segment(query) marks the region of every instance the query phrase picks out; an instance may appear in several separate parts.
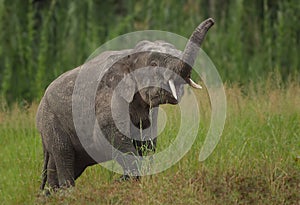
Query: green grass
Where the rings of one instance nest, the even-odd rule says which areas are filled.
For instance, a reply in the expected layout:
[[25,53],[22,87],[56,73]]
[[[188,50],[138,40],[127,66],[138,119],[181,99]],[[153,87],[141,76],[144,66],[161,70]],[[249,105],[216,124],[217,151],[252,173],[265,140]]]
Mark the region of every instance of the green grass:
[[[42,167],[42,149],[40,138],[35,128],[34,118],[37,105],[35,104],[26,109],[20,109],[16,107],[9,111],[3,105],[0,114],[0,201],[4,204],[142,204],[300,204],[299,190],[300,182],[300,161],[296,159],[300,154],[300,84],[291,82],[284,87],[271,77],[268,81],[245,88],[234,85],[226,86],[227,102],[228,106],[226,124],[221,140],[213,154],[205,161],[201,163],[197,159],[207,129],[210,112],[207,97],[204,91],[199,92],[200,107],[202,115],[200,130],[195,143],[186,156],[178,163],[162,173],[151,176],[143,177],[140,182],[131,181],[120,183],[114,180],[120,176],[105,169],[98,165],[88,168],[76,182],[77,187],[56,193],[49,197],[41,196],[39,189]],[[176,134],[173,123],[168,122],[166,128],[159,139],[160,150],[167,146]],[[170,117],[177,112],[175,107],[163,106]]]

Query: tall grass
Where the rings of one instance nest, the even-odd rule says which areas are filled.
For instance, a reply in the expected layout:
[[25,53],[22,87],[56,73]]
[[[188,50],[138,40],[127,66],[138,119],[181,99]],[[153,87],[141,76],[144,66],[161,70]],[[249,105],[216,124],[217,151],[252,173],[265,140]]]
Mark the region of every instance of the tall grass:
[[[300,161],[296,159],[300,154],[300,106],[300,86],[299,81],[290,81],[284,85],[279,74],[269,75],[265,82],[259,83],[251,83],[247,86],[241,86],[237,84],[226,85],[227,103],[228,107],[226,125],[219,144],[211,156],[201,164],[198,160],[199,151],[209,124],[210,115],[208,95],[204,92],[199,92],[197,97],[200,103],[201,117],[200,129],[196,140],[191,150],[176,164],[164,172],[151,176],[144,176],[139,183],[132,181],[121,183],[115,181],[119,176],[99,166],[89,167],[76,182],[76,187],[67,191],[59,192],[49,197],[40,196],[39,188],[42,165],[42,152],[40,139],[34,126],[34,117],[37,106],[33,104],[25,109],[21,109],[17,106],[8,110],[6,105],[1,105],[0,120],[0,202],[6,204],[31,204],[35,203],[56,204],[297,204],[300,200],[299,194],[300,176]],[[158,141],[158,152],[170,144],[176,135],[178,124],[173,120],[177,110],[176,106],[163,106],[168,115],[168,121],[167,126]]]
[[35,200],[37,188],[36,186],[40,176],[40,170],[42,163],[40,159],[42,152],[40,145],[40,140],[36,132],[34,118],[36,106],[32,106],[26,110],[20,109],[19,106],[15,106],[9,111],[4,104],[0,113],[0,149],[1,147],[0,156],[0,173],[1,177],[0,182],[0,193],[1,203],[6,204],[21,204],[28,203]]
[[28,1],[16,1],[0,0],[0,93],[9,103],[22,100],[31,101],[39,98],[51,81],[61,73],[83,63],[88,56],[101,44],[119,35],[138,30],[149,29],[165,30],[188,37],[196,26],[207,17],[214,17],[217,23],[210,32],[204,44],[204,48],[216,65],[223,79],[229,82],[238,82],[242,84],[264,80],[271,71],[278,70],[285,82],[289,76],[299,76],[299,60],[298,55],[300,27],[298,21],[300,17],[300,5],[297,0],[275,1],[270,0],[238,1],[229,0],[215,1],[205,0],[171,1],[166,0],[160,1],[112,1],[86,0],[78,2],[52,0]]

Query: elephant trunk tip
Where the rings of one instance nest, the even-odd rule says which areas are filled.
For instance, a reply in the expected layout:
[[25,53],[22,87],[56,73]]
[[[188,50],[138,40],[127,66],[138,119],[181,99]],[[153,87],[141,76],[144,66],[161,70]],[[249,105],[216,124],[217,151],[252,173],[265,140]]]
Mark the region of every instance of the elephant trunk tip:
[[[213,26],[215,22],[213,18],[208,18],[199,25],[195,30],[191,36],[189,40],[196,44],[196,46],[200,47],[208,30]],[[188,47],[185,48],[188,49]]]
[[213,18],[209,18],[205,21],[208,21],[212,23],[213,25],[215,22]]

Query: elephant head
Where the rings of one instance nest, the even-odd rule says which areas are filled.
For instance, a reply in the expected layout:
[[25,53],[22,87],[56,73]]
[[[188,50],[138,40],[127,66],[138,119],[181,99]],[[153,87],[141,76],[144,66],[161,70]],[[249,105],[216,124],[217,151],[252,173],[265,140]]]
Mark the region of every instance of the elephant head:
[[118,63],[125,68],[126,77],[123,80],[123,84],[119,87],[121,88],[120,95],[124,97],[130,104],[134,99],[141,98],[149,107],[156,107],[160,104],[177,104],[180,100],[183,94],[183,85],[188,84],[194,88],[200,89],[202,87],[195,83],[191,78],[191,71],[201,45],[208,30],[214,23],[213,19],[209,18],[199,25],[192,34],[183,52],[176,49],[173,45],[163,41],[157,41],[153,42],[147,41],[140,41],[133,50],[131,54],[127,55]]

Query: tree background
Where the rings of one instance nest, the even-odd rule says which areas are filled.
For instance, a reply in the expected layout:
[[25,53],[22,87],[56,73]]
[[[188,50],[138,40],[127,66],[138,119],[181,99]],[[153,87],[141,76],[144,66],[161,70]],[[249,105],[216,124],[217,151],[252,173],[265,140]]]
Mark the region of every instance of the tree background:
[[120,0],[84,0],[80,1],[38,0],[0,0],[0,99],[9,103],[14,102],[30,102],[34,100],[39,100],[46,88],[58,75],[83,63],[88,56],[98,47],[105,42],[113,38],[126,33],[146,29],[163,30],[179,34],[188,38],[192,31],[200,22],[209,17],[213,17],[216,23],[207,37],[203,48],[214,62],[223,80],[228,83],[237,83],[241,85],[247,85],[251,83],[264,82],[272,72],[280,77],[282,85],[292,79],[299,81],[300,65],[299,57],[300,37],[300,3],[296,0],[254,0],[250,1],[242,0],[163,0],[159,1],[151,0],[134,0],[130,1]]

